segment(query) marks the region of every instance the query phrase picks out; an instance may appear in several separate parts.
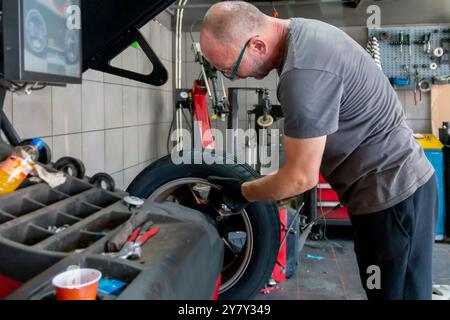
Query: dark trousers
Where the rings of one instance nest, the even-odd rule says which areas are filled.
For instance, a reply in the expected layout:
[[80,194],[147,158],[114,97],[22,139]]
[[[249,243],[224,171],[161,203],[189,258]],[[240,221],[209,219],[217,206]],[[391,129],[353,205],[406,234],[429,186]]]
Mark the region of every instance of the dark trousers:
[[[388,209],[375,213],[359,215],[350,215],[354,231],[355,252],[357,257],[361,280],[369,300],[381,299],[390,300],[430,300],[432,295],[432,259],[435,234],[435,227],[438,210],[437,178],[434,176],[410,197],[402,202]],[[380,277],[376,279],[378,272]]]

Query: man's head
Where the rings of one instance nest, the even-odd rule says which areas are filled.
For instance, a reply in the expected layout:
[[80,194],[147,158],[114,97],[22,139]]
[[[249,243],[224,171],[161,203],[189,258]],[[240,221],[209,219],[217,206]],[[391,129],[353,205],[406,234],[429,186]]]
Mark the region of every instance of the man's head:
[[226,1],[213,5],[205,16],[201,30],[200,40],[201,48],[205,58],[228,77],[241,78],[252,77],[261,79],[268,75],[270,71],[276,67],[280,56],[280,42],[284,42],[284,27],[286,22],[267,16],[254,6],[248,3],[240,1]]

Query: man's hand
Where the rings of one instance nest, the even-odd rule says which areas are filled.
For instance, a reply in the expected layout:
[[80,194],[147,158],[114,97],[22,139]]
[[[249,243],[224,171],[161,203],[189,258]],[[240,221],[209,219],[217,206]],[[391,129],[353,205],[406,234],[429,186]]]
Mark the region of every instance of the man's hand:
[[262,178],[246,183],[242,187],[242,191],[246,199],[251,202],[262,201],[276,201],[292,197],[303,193],[315,187],[318,182],[320,166],[322,161],[323,154],[326,144],[327,136],[314,138],[302,139],[291,138],[285,135],[285,146],[286,162],[285,166],[272,175],[268,175]]
[[221,194],[221,198],[225,205],[234,213],[240,212],[242,210],[248,205],[249,205],[249,201],[242,195],[241,187],[244,181],[239,179],[233,178],[227,178],[221,177],[211,176],[208,177],[208,181],[223,188]]

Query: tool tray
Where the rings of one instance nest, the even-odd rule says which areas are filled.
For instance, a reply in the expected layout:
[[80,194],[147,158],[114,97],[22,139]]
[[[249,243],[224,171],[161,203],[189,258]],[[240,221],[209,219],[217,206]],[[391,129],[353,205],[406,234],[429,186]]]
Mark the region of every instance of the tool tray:
[[[131,217],[131,212],[122,200],[127,194],[123,192],[113,193],[93,186],[83,180],[67,176],[67,182],[62,186],[52,189],[45,183],[29,185],[0,198],[0,273],[25,284],[11,295],[8,299],[54,299],[54,291],[51,284],[52,278],[73,265],[101,270],[104,278],[112,278],[128,283],[126,289],[118,296],[98,295],[103,299],[212,299],[217,279],[222,269],[223,259],[223,247],[222,242],[215,228],[209,224],[201,213],[174,203],[164,203],[160,204],[147,201],[142,208],[136,211],[135,220],[137,226],[149,220],[153,221],[160,229],[158,234],[144,244],[141,260],[123,260],[102,255],[106,250],[106,243],[119,231],[119,227]],[[64,230],[57,233],[48,230],[49,226],[59,227],[66,226]]]

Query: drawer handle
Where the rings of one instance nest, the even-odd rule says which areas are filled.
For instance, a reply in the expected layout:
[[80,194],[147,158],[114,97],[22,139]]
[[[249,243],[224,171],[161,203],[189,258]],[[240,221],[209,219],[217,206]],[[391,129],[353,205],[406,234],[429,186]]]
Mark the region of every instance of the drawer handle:
[[339,202],[318,202],[317,205],[319,207],[334,207],[340,204]]

